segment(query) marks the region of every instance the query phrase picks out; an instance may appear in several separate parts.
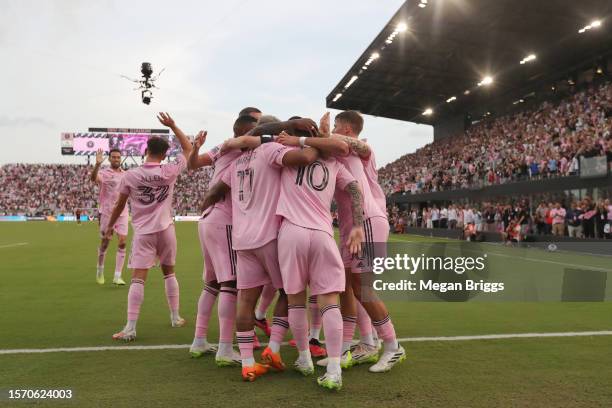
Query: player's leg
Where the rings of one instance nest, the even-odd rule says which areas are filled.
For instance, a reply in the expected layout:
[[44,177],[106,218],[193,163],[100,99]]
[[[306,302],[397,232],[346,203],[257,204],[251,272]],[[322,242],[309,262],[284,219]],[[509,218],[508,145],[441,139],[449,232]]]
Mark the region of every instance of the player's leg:
[[215,358],[217,366],[229,366],[241,364],[241,356],[232,348],[235,329],[237,298],[238,293],[235,280],[222,282],[220,291],[218,308],[219,328],[219,347]]
[[118,235],[118,245],[116,253],[115,271],[113,280],[113,284],[118,285],[125,285],[125,282],[122,278],[122,272],[124,265],[126,255],[127,239],[127,234],[125,235]]
[[207,341],[207,333],[210,316],[216,300],[219,294],[220,286],[215,280],[210,280],[212,281],[205,282],[198,301],[197,310],[194,339],[190,348],[190,354],[195,358],[201,357],[203,354],[217,352],[217,347]]
[[343,368],[348,368],[353,364],[350,350],[354,336],[357,320],[357,301],[352,290],[351,281],[352,273],[350,268],[345,268],[346,290],[340,294],[340,300],[343,325],[342,359],[342,364]]
[[164,279],[165,292],[170,312],[171,323],[172,327],[183,327],[186,322],[179,314],[180,302],[180,295],[179,284],[176,277],[174,268],[176,257],[176,251],[177,245],[174,225],[172,224],[166,230],[155,233],[158,237],[157,242],[157,254],[159,258]]
[[97,267],[96,280],[98,284],[104,284],[104,266],[105,258],[109,243],[109,239],[104,236],[107,226],[108,217],[101,215],[100,218],[100,226],[99,224],[100,238],[101,238],[97,253],[98,253],[97,260]]
[[144,284],[147,278],[148,268],[135,268],[133,271],[132,278],[127,299],[127,320],[126,324],[122,330],[111,337],[115,340],[132,341],[136,339],[136,326],[139,316],[141,306],[144,299]]
[[339,301],[337,293],[318,295],[318,300],[320,307],[324,333],[326,342],[327,356],[326,373],[317,379],[318,384],[325,388],[334,389],[340,389],[342,386],[341,361],[343,336],[343,323],[342,316],[338,302]]
[[258,305],[255,312],[255,324],[266,336],[270,337],[271,333],[271,329],[268,322],[266,318],[268,308],[272,303],[276,294],[277,290],[272,284],[264,286]]
[[327,355],[323,344],[320,342],[321,320],[320,310],[318,304],[317,295],[310,295],[308,299],[308,307],[310,320],[309,337],[310,352],[313,357],[324,357]]
[[288,299],[288,315],[289,325],[295,339],[298,352],[298,358],[293,365],[296,370],[304,375],[310,375],[314,373],[314,368],[310,351],[308,336],[308,319],[306,309],[306,291],[302,290],[301,292],[287,295]]
[[[355,295],[370,317],[379,337],[383,340],[384,350],[382,355],[377,363],[369,368],[371,372],[387,372],[396,364],[405,360],[405,352],[402,346],[398,343],[394,327],[385,304],[378,297],[372,286],[374,275],[371,269],[371,259],[368,259],[367,268],[353,268],[352,285]],[[386,244],[389,232],[387,219],[380,217],[374,217],[364,221],[364,228],[366,235],[366,241],[364,245],[369,246],[370,257],[386,257]]]
[[357,301],[356,303],[357,309],[357,321],[360,333],[360,339],[359,343],[351,347],[352,364],[376,363],[379,359],[379,346],[377,338],[374,337],[375,331],[374,332],[372,321],[367,312],[361,303]]

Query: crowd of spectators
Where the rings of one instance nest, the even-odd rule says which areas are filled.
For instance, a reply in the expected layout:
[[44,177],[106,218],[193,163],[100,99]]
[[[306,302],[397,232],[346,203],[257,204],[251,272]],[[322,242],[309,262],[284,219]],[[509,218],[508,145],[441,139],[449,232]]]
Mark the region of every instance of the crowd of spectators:
[[567,236],[577,238],[587,238],[612,239],[612,205],[610,199],[592,200],[589,196],[581,200],[573,200],[568,203],[560,201],[531,203],[527,200],[520,200],[513,204],[486,202],[468,205],[435,205],[401,211],[397,206],[391,206],[388,210],[390,226],[396,233],[402,233],[409,227],[455,229],[465,230],[474,235],[482,232],[501,233],[507,239],[510,232],[518,242],[530,235],[544,235]]
[[[7,164],[0,167],[0,215],[49,215],[67,213],[74,214],[77,209],[81,209],[85,213],[94,216],[98,203],[98,190],[97,185],[88,180],[93,167],[85,165],[32,164]],[[203,168],[195,171],[184,172],[179,177],[175,187],[174,201],[174,207],[176,215],[198,214],[201,199],[208,188],[211,172],[210,168]]]
[[588,157],[607,155],[608,161],[612,161],[612,85],[608,82],[577,93],[555,104],[546,101],[536,108],[500,118],[481,121],[462,134],[436,141],[387,165],[379,171],[379,179],[386,193],[415,194],[465,188],[476,188],[522,180],[563,176],[578,174],[581,156]]

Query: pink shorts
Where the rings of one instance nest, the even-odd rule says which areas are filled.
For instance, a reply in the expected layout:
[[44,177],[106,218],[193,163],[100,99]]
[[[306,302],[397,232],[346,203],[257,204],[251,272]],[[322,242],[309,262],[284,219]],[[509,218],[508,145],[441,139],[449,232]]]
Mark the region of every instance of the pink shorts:
[[265,285],[270,283],[277,289],[282,289],[282,280],[278,260],[277,240],[275,239],[259,248],[246,250],[237,250],[237,289],[249,289]]
[[[113,227],[113,231],[119,235],[126,236],[128,235],[128,215],[124,216],[120,216],[117,220]],[[103,238],[107,228],[108,228],[108,222],[110,219],[110,215],[100,214],[100,225],[99,223],[100,230],[100,236]]]
[[236,252],[232,248],[232,225],[219,224],[213,223],[207,223],[200,220],[198,224],[198,229],[202,252],[204,259],[203,281],[209,283],[215,281],[219,282],[236,281],[236,269],[237,257]]
[[278,243],[279,260],[284,287],[286,294],[297,294],[309,287],[311,296],[345,291],[345,275],[341,257],[336,243],[332,236],[323,231],[300,227],[284,219],[279,230]]
[[157,256],[161,265],[170,266],[174,266],[177,252],[177,245],[174,224],[171,224],[167,229],[149,234],[135,234],[133,238],[131,251],[128,263],[128,267],[132,269],[148,269],[154,266]]
[[340,240],[342,259],[345,268],[351,268],[352,273],[361,273],[372,272],[373,258],[386,257],[387,253],[387,243],[389,235],[389,224],[387,219],[383,217],[372,217],[364,220],[364,228],[365,240],[362,244],[362,249],[360,255],[351,255],[346,245],[347,237],[341,235]]

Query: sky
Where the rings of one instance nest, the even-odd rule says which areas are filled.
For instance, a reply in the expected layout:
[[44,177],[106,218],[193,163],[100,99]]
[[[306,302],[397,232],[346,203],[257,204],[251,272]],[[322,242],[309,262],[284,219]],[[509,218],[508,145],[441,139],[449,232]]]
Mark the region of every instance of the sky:
[[[201,130],[208,130],[206,146],[211,147],[232,136],[231,127],[238,112],[245,106],[255,106],[282,119],[295,115],[317,119],[326,111],[325,98],[401,5],[404,0],[333,0],[285,1],[272,0],[178,1],[174,2],[101,0],[92,1],[64,0],[0,0],[0,90],[0,137],[4,144],[0,152],[0,163],[85,163],[85,158],[61,156],[60,149],[60,132],[84,132],[90,127],[161,128],[154,115],[159,111],[168,111],[187,134],[194,134]],[[365,115],[364,136],[376,153],[378,164],[383,165],[432,141],[433,127]],[[155,71],[166,68],[158,80],[152,105],[143,105],[135,85],[119,76],[139,77],[142,61],[151,62]]]

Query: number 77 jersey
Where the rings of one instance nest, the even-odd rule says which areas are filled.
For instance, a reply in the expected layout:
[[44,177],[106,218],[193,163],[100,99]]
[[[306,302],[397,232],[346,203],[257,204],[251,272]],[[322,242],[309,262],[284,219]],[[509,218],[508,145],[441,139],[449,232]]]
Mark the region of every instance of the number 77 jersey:
[[136,234],[148,234],[165,230],[173,223],[172,210],[174,187],[179,174],[186,168],[186,160],[181,153],[174,162],[162,164],[158,163],[146,163],[125,173],[119,188],[119,193],[128,195],[132,212],[132,225]]

